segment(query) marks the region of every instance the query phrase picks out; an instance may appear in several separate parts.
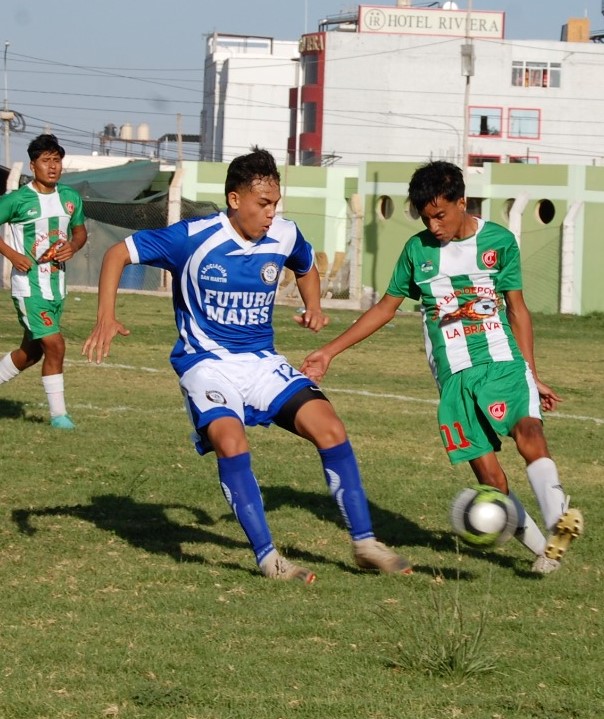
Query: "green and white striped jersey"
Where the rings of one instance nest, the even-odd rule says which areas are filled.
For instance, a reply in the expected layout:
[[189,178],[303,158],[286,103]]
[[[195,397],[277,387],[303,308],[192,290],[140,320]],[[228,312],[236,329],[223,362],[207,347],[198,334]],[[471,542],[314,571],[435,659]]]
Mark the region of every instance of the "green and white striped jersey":
[[426,229],[408,240],[395,267],[386,293],[395,297],[407,297],[421,301],[426,351],[433,375],[440,387],[453,374],[469,367],[484,363],[522,359],[522,355],[514,338],[507,317],[503,293],[510,290],[522,290],[522,285],[519,247],[513,234],[502,226],[477,218],[478,228],[474,236],[442,244]]
[[51,261],[38,263],[39,258],[55,243],[69,240],[72,228],[85,223],[81,196],[71,187],[58,184],[54,192],[47,194],[38,193],[30,183],[11,193],[0,197],[0,225],[7,223],[7,231],[4,236],[5,242],[15,250],[31,258],[34,263],[31,269],[26,273],[11,269],[11,292],[14,297],[28,297],[37,296],[47,300],[59,300],[65,297],[65,277],[64,266],[60,263]]

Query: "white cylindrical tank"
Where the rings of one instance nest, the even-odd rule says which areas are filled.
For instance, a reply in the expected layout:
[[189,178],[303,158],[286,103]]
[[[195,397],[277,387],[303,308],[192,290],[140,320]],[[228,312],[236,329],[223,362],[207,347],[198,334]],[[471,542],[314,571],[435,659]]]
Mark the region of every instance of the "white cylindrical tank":
[[137,131],[137,139],[141,141],[148,141],[150,138],[150,131],[149,124],[145,122],[138,124]]
[[120,139],[125,140],[133,140],[133,134],[132,125],[129,123],[124,123],[120,128]]

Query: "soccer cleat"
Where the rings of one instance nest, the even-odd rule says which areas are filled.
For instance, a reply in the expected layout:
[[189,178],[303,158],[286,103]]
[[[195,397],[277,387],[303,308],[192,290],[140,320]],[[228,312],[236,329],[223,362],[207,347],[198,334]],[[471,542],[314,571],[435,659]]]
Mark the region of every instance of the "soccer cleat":
[[532,571],[537,574],[546,575],[551,573],[559,569],[561,565],[560,561],[556,559],[551,559],[544,555],[540,555],[535,560],[532,566]]
[[581,535],[584,527],[582,513],[577,509],[571,508],[566,510],[558,520],[553,531],[548,538],[545,551],[545,556],[553,560],[560,560],[567,550],[572,540]]
[[75,425],[69,415],[65,414],[51,418],[50,424],[54,428],[62,429],[67,430],[75,430]]
[[399,555],[371,536],[370,538],[361,540],[353,541],[353,556],[358,567],[362,569],[372,569],[391,574],[403,574],[408,575],[413,573],[410,563],[403,557]]
[[299,580],[306,584],[310,584],[314,582],[316,578],[314,572],[302,567],[295,565],[279,554],[276,550],[272,550],[259,564],[260,569],[264,576],[271,579],[284,580]]

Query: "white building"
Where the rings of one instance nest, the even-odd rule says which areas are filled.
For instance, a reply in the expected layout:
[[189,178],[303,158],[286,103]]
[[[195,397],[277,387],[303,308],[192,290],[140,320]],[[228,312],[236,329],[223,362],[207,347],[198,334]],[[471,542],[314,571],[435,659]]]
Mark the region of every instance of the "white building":
[[208,39],[202,137],[202,158],[224,162],[258,144],[274,151],[279,162],[283,162],[283,148],[287,146],[289,164],[356,165],[363,161],[447,159],[480,167],[485,162],[519,162],[549,164],[604,165],[604,44],[589,41],[588,19],[569,20],[562,33],[570,41],[511,41],[504,38],[505,13],[412,7],[401,2],[393,6],[359,6],[357,13],[321,22],[318,32],[302,36],[299,48],[293,43],[279,43],[268,38],[246,38],[216,35]]
[[215,33],[207,39],[204,79],[204,94],[201,127],[200,160],[228,162],[238,155],[248,152],[253,144],[271,150],[278,162],[284,162],[287,148],[287,138],[290,133],[289,122],[290,89],[296,85],[298,69],[298,42],[279,41],[266,37],[250,37]]

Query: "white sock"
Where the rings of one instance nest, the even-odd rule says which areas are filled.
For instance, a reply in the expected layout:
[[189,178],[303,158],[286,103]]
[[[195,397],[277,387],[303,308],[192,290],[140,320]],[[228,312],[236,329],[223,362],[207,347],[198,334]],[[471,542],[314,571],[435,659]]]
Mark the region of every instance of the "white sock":
[[511,492],[508,493],[516,506],[518,513],[518,528],[514,536],[526,547],[537,556],[541,555],[545,552],[546,540],[543,534],[526,510],[516,495]]
[[530,515],[525,514],[525,519],[524,526],[518,529],[514,537],[537,556],[543,555],[546,547],[546,540],[543,534]]
[[43,376],[42,380],[49,404],[51,418],[67,414],[64,396],[64,375],[62,374]]
[[0,384],[7,382],[17,376],[21,372],[15,366],[12,360],[11,353],[7,353],[0,361]]
[[553,460],[547,456],[536,460],[527,466],[526,470],[528,478],[540,508],[546,528],[551,531],[560,517],[564,513],[566,506],[566,496],[559,480],[557,468]]

